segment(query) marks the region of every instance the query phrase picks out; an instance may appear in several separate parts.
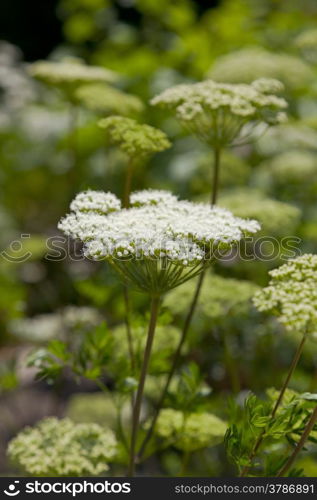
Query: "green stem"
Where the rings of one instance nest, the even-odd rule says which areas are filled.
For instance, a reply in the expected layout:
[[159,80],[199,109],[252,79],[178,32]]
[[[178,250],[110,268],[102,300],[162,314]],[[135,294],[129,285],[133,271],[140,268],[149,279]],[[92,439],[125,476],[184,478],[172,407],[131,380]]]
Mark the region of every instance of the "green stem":
[[[169,373],[160,398],[156,406],[155,412],[150,426],[141,446],[139,453],[139,458],[142,458],[148,443],[153,433],[154,429],[160,410],[162,407],[170,386],[171,381],[176,370],[183,346],[187,337],[199,297],[206,271],[206,269],[201,272],[199,277],[192,301],[190,305],[188,313],[186,317],[180,340],[174,355]],[[214,173],[211,197],[211,205],[215,204],[217,200],[218,192],[220,157],[221,149],[217,147],[214,151]]]
[[131,438],[130,456],[128,474],[129,477],[133,477],[135,470],[135,462],[136,456],[135,456],[137,436],[139,428],[140,414],[145,382],[149,364],[153,342],[159,309],[160,297],[154,296],[151,301],[151,307],[150,320],[148,330],[147,339],[141,371],[140,378],[136,395],[133,411],[132,431]]
[[127,285],[124,285],[123,291],[124,295],[125,311],[125,317],[126,329],[127,339],[129,354],[131,369],[133,375],[135,372],[135,359],[134,352],[132,335],[131,326],[131,317],[130,310],[131,312],[130,302],[130,298]]
[[[271,413],[271,418],[269,424],[272,420],[275,416],[277,411],[282,401],[282,400],[291,378],[297,365],[303,350],[304,345],[306,340],[306,334],[304,334],[302,340],[298,346],[295,354],[291,364],[286,378],[280,391],[279,396],[275,404]],[[258,438],[249,456],[249,461],[251,462],[255,456],[263,440],[265,435],[266,429],[264,429]],[[245,466],[240,474],[240,477],[244,477],[248,472],[251,466]]]
[[186,338],[196,306],[202,285],[205,274],[206,273],[202,272],[199,277],[194,296],[187,316],[185,322],[181,337],[174,355],[173,358],[171,368],[169,372],[159,400],[157,404],[151,424],[143,441],[139,453],[139,458],[143,458],[142,457],[145,451],[147,445],[153,433],[160,410],[162,407],[167,394],[172,379],[177,367],[179,358]]
[[305,428],[300,440],[297,444],[291,455],[282,468],[281,468],[276,477],[281,477],[285,475],[290,468],[294,462],[298,454],[299,454],[308,438],[310,433],[312,430],[317,421],[317,406],[316,406]]
[[235,361],[232,355],[227,331],[226,328],[223,332],[223,336],[225,356],[225,361],[226,367],[231,383],[231,387],[233,394],[238,394],[240,390],[240,380]]
[[71,104],[69,110],[69,141],[68,143],[70,159],[70,163],[71,163],[69,171],[71,175],[71,179],[72,185],[77,181],[78,177],[78,171],[79,167],[78,162],[78,143],[77,138],[78,116],[78,110],[74,104]]
[[126,208],[129,206],[129,199],[131,191],[133,173],[134,169],[134,166],[132,158],[129,158],[127,166],[127,170],[125,180],[124,192],[123,197],[123,207]]
[[182,463],[181,466],[180,477],[185,477],[187,474],[187,470],[191,454],[189,451],[185,451],[183,455]]
[[214,150],[214,162],[213,177],[213,181],[211,193],[211,204],[212,206],[216,204],[218,195],[219,183],[220,160],[221,149],[218,146]]

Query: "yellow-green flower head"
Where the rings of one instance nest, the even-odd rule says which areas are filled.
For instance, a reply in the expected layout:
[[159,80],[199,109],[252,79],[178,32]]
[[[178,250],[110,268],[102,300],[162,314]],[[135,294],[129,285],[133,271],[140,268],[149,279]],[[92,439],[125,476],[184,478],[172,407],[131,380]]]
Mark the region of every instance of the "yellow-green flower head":
[[[179,201],[167,192],[164,197],[161,191],[155,193],[145,191],[131,196],[131,200],[143,200],[143,204],[105,214],[96,213],[94,203],[90,200],[94,192],[90,192],[86,207],[81,203],[79,208],[72,203],[73,212],[61,220],[58,227],[66,234],[83,242],[85,255],[96,260],[106,260],[129,282],[142,290],[160,292],[173,288],[199,272],[207,265],[218,250],[229,250],[246,235],[256,233],[260,227],[256,220],[247,220],[235,217],[227,210],[205,204]],[[96,192],[97,206],[102,193]],[[103,193],[107,198],[110,193]],[[78,194],[76,199],[81,198]]]
[[220,83],[210,80],[192,84],[183,84],[167,89],[151,100],[151,104],[166,109],[172,110],[180,122],[192,133],[197,135],[199,139],[208,144],[215,147],[230,145],[239,139],[246,138],[250,133],[250,127],[263,123],[268,125],[280,123],[287,117],[283,111],[287,106],[287,101],[274,94],[283,90],[283,86],[279,81],[270,79],[261,79],[253,81],[250,85],[244,84],[232,84]]
[[87,423],[77,424],[67,418],[61,420],[51,417],[41,421],[34,427],[27,427],[23,430],[9,443],[8,454],[11,460],[17,464],[30,475],[35,476],[86,476],[99,475],[108,470],[108,463],[113,460],[117,452],[117,442],[113,432],[96,424]]
[[155,428],[155,432],[158,437],[168,440],[170,444],[183,451],[193,451],[214,446],[222,442],[227,428],[226,423],[211,413],[192,413],[186,416],[180,411],[168,408],[160,411]]
[[209,77],[219,82],[238,83],[250,83],[257,78],[267,78],[280,80],[288,91],[295,92],[306,88],[314,79],[314,74],[311,68],[306,62],[295,56],[287,54],[280,54],[268,51],[262,48],[256,47],[252,47],[232,52],[218,58],[208,74]]
[[269,272],[271,279],[268,286],[256,294],[253,300],[255,305],[259,311],[266,311],[278,316],[278,320],[287,330],[316,335],[317,329],[317,255],[305,254],[297,258],[290,259],[287,263],[276,269]]
[[101,83],[97,83],[95,84],[89,84],[79,87],[75,95],[79,103],[91,111],[105,115],[119,115],[128,116],[138,114],[142,112],[144,108],[142,101],[136,96],[129,94],[109,85]]
[[259,190],[246,188],[242,188],[230,191],[226,194],[222,195],[219,200],[219,205],[229,209],[236,216],[247,218],[254,218],[260,222],[263,231],[268,234],[273,234],[278,236],[289,235],[296,227],[300,220],[301,212],[298,208],[293,205],[268,198]]
[[109,83],[114,82],[118,80],[118,75],[114,72],[108,69],[102,67],[86,65],[81,59],[75,58],[65,58],[59,61],[38,61],[29,65],[29,72],[31,76],[47,85],[57,88],[71,95],[79,85],[90,83],[104,82]]
[[146,124],[139,124],[136,120],[120,116],[110,116],[99,121],[99,126],[106,130],[107,135],[111,143],[117,146],[130,157],[136,159],[146,157],[169,148],[171,144],[165,133],[160,130]]

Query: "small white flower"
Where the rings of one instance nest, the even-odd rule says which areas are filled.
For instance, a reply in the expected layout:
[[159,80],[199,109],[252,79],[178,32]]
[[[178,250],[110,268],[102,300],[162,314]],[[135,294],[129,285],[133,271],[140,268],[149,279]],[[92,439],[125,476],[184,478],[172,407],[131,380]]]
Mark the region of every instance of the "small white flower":
[[106,193],[102,191],[95,191],[87,190],[87,191],[79,193],[76,197],[72,202],[70,206],[71,210],[74,212],[92,213],[105,215],[113,211],[120,210],[121,206],[120,200],[113,194],[109,192]]
[[149,189],[145,190],[134,192],[130,195],[130,204],[133,206],[156,205],[161,203],[165,204],[169,204],[173,203],[177,201],[177,197],[168,191],[160,190]]

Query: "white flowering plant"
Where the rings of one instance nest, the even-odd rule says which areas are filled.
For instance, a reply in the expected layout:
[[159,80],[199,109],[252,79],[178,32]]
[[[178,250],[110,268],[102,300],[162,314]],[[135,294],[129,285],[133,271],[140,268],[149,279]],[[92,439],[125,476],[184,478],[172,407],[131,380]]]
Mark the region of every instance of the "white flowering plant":
[[220,83],[210,80],[192,84],[183,84],[168,89],[152,99],[151,104],[174,112],[181,124],[201,140],[216,149],[229,146],[236,142],[243,142],[250,133],[250,124],[256,125],[262,123],[270,125],[281,123],[286,120],[285,110],[288,106],[284,98],[275,95],[283,91],[283,84],[277,80],[264,78],[254,81],[250,84],[238,84]]
[[[282,13],[265,0],[262,7],[243,0],[228,0],[210,8],[188,0],[181,2],[60,0],[57,13],[63,17],[63,45],[55,48],[47,60],[35,61],[45,49],[45,43],[33,54],[0,42],[0,154],[2,195],[0,205],[0,342],[1,450],[8,444],[8,462],[0,461],[0,474],[59,477],[156,475],[161,476],[286,476],[316,475],[317,397],[314,393],[316,319],[316,262],[317,126],[315,97],[316,31],[311,25],[315,8],[310,0],[295,8],[292,1]],[[22,63],[22,52],[34,63]]]
[[245,236],[257,232],[261,226],[254,220],[246,220],[235,217],[227,210],[202,204],[179,200],[169,192],[148,191],[131,194],[131,208],[118,210],[119,202],[112,194],[88,191],[77,196],[71,205],[72,212],[59,222],[59,229],[71,237],[80,239],[84,244],[84,253],[86,257],[96,260],[105,260],[117,271],[124,281],[142,291],[146,291],[152,295],[159,295],[181,284],[200,273],[207,264],[217,255],[217,251],[229,250]]

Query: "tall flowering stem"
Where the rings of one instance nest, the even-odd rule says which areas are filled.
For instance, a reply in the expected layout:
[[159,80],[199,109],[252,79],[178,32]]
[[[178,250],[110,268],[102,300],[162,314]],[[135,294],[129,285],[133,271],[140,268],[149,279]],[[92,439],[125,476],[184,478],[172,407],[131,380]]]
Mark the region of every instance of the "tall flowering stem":
[[[271,279],[268,286],[256,294],[254,298],[254,303],[259,311],[268,312],[276,315],[280,323],[284,326],[286,330],[293,332],[295,331],[302,332],[302,338],[291,364],[286,378],[271,414],[271,422],[274,418],[278,408],[282,400],[286,389],[300,359],[307,336],[314,333],[317,319],[317,255],[305,254],[294,259],[290,259],[288,262],[277,269],[270,271]],[[251,463],[260,447],[265,436],[265,428],[258,438],[250,454],[249,459]],[[240,475],[245,476],[249,471],[251,465],[247,465],[243,469]]]
[[136,457],[136,449],[137,437],[139,428],[141,407],[146,377],[148,370],[149,363],[155,332],[159,310],[160,298],[159,296],[153,296],[151,300],[151,305],[150,320],[148,330],[147,339],[141,371],[140,377],[133,410],[132,430],[128,475],[130,477],[134,476]]
[[[180,122],[188,132],[193,134],[214,150],[214,167],[210,201],[212,207],[216,204],[218,194],[221,150],[240,140],[244,141],[250,136],[250,126],[248,131],[246,126],[251,123],[255,126],[260,123],[271,124],[277,124],[285,119],[285,115],[282,111],[287,107],[286,101],[274,95],[284,89],[282,83],[276,80],[270,79],[255,80],[251,85],[233,85],[218,83],[209,80],[193,84],[178,85],[168,89],[152,99],[150,104],[172,111]],[[191,304],[186,317],[179,344],[173,358],[172,365],[160,398],[150,427],[141,446],[139,455],[141,458],[153,433],[159,413],[167,394],[173,376],[176,370],[183,346],[186,339],[199,298],[206,270],[204,270],[199,277]]]
[[212,206],[216,204],[218,195],[219,185],[220,164],[221,147],[215,147],[214,150],[214,167],[213,180],[211,192],[211,204]]
[[[270,418],[270,422],[272,422],[281,403],[291,378],[297,366],[299,360],[301,356],[306,339],[306,335],[304,335],[299,345],[298,346],[295,354],[289,369],[287,376],[279,393],[279,395],[272,410]],[[254,445],[254,446],[249,456],[249,461],[252,462],[263,441],[264,437],[265,437],[266,429],[264,428]],[[242,470],[239,477],[244,477],[249,473],[250,466],[246,465]]]
[[[84,245],[84,255],[95,260],[105,260],[113,267],[126,286],[130,286],[152,298],[151,316],[138,389],[133,410],[133,419],[129,475],[134,474],[137,438],[140,419],[140,413],[145,381],[148,369],[158,313],[160,297],[168,291],[197,276],[201,276],[219,250],[230,249],[247,235],[257,232],[260,227],[257,221],[238,218],[225,209],[218,207],[211,207],[207,204],[180,201],[171,192],[148,190],[130,194],[130,207],[121,209],[121,202],[111,193],[88,191],[78,194],[71,205],[72,213],[68,214],[59,224],[59,228],[67,234],[82,241]],[[175,358],[172,369],[177,365]],[[182,343],[176,351],[181,351]],[[195,305],[193,302],[192,313]]]
[[[181,353],[187,337],[196,308],[198,302],[204,279],[207,269],[204,269],[199,276],[195,290],[184,324],[180,340],[173,357],[171,368],[169,372],[159,400],[157,403],[151,424],[141,445],[139,452],[139,457],[142,457],[146,449],[147,445],[153,434],[157,419],[166,397],[173,377],[177,368]],[[211,190],[211,206],[216,205],[219,187],[219,177],[221,153],[221,146],[214,147],[214,161],[213,180]]]
[[168,392],[173,376],[177,368],[179,359],[181,355],[182,349],[186,339],[187,335],[191,322],[198,300],[205,275],[205,271],[200,273],[194,295],[187,315],[185,321],[180,340],[178,344],[177,348],[174,354],[170,370],[167,377],[166,381],[159,400],[157,403],[154,414],[152,418],[151,424],[141,445],[139,452],[139,459],[143,456],[149,441],[151,438],[155,428],[156,423]]

